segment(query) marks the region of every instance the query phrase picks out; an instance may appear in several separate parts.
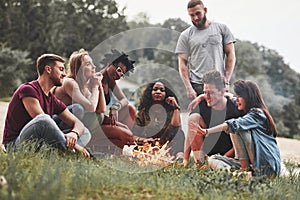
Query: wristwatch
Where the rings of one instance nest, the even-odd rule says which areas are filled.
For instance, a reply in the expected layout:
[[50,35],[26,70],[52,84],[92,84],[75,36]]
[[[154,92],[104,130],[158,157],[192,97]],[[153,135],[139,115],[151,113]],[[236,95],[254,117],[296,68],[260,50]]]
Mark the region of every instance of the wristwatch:
[[178,109],[180,112],[180,106],[174,106],[173,108],[174,110]]
[[112,104],[111,109],[114,110],[120,110],[121,109],[121,105],[118,101],[117,103]]

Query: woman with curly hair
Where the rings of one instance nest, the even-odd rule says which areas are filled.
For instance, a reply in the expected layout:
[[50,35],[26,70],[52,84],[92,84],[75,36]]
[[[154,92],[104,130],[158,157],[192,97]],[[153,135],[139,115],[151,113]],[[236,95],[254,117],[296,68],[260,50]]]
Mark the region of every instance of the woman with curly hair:
[[183,152],[184,140],[184,135],[181,129],[180,109],[177,98],[175,94],[171,89],[170,85],[166,80],[162,79],[158,79],[153,82],[148,84],[142,94],[137,110],[133,132],[136,135],[147,138],[152,138],[158,141],[160,145],[164,145],[166,142],[170,142],[169,145],[171,148],[171,153],[175,154],[179,152]]

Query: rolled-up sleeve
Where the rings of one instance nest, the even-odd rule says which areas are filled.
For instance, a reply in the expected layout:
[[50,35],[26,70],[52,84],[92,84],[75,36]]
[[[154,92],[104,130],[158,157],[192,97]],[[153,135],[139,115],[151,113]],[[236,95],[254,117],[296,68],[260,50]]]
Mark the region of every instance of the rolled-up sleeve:
[[227,123],[229,127],[227,131],[225,132],[230,133],[232,133],[244,131],[256,128],[261,127],[264,125],[262,124],[266,119],[265,115],[264,115],[262,110],[258,109],[252,109],[245,115],[236,119],[231,119],[224,121]]

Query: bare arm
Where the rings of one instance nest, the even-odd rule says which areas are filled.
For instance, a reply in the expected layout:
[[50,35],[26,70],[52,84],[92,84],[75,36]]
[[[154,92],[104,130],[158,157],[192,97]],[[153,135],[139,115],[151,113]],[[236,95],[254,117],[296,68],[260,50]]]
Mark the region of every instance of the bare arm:
[[104,91],[102,86],[103,85],[99,86],[99,94],[98,103],[97,105],[96,112],[100,113],[104,113],[106,110],[106,102],[104,94]]
[[[33,97],[24,97],[22,100],[23,103],[25,108],[30,116],[33,118],[40,114],[45,114],[41,107],[39,102],[38,99],[37,99]],[[76,133],[72,132],[69,133],[64,135],[66,138],[70,138],[68,139],[67,139],[67,143],[66,146],[73,149],[77,141],[77,137]],[[70,125],[73,125],[72,121],[67,120],[67,119],[64,118],[61,120],[65,121],[66,119],[66,123]],[[83,130],[83,129],[81,130],[78,125],[78,128],[74,129],[76,131],[80,134],[82,134]],[[81,123],[76,117],[72,115],[68,109],[64,109],[66,110],[62,112],[68,112]]]
[[23,103],[26,110],[31,117],[34,118],[38,115],[41,114],[45,114],[41,107],[39,102],[38,99],[37,99],[33,97],[24,97],[22,100]]
[[78,84],[74,79],[68,78],[70,79],[65,79],[65,80],[62,87],[63,87],[65,91],[68,95],[73,101],[78,103],[82,105],[85,109],[86,110],[90,112],[95,112],[98,103],[99,93],[98,86],[94,86],[91,90],[89,96],[88,94],[84,95],[80,89]]
[[188,72],[187,62],[188,56],[185,54],[180,53],[179,55],[178,53],[178,57],[179,73],[181,78],[186,88],[187,92],[187,97],[190,99],[194,99],[196,97],[196,93],[192,87],[192,86],[190,82],[189,71]]
[[173,115],[170,123],[172,124],[170,125],[176,126],[180,126],[181,124],[180,113],[179,106],[175,98],[176,97],[168,97],[167,99],[166,97],[166,102],[170,105],[176,108],[176,107],[179,109],[174,109]]
[[[80,137],[83,132],[85,128],[82,122],[77,118],[67,109],[66,109],[61,113],[59,114],[59,118],[65,122],[67,124],[72,127],[73,127],[72,130],[78,133]],[[77,135],[76,136],[77,138]]]
[[224,76],[225,80],[225,83],[229,83],[230,80],[234,69],[236,60],[235,53],[234,43],[230,43],[226,45],[225,44],[224,50],[226,55],[225,68],[225,72]]
[[121,108],[122,108],[128,105],[129,102],[128,101],[126,97],[120,87],[116,84],[115,83],[115,87],[113,89],[113,93],[119,101],[120,105],[121,103]]
[[225,131],[229,128],[228,124],[226,122],[224,123],[223,123],[219,125],[206,129],[202,128],[199,126],[198,127],[198,131],[196,131],[204,136],[208,135],[209,134],[220,132]]
[[195,109],[198,104],[205,98],[205,95],[203,94],[198,95],[194,100],[193,98],[192,102],[188,105],[188,109],[190,113],[193,109]]

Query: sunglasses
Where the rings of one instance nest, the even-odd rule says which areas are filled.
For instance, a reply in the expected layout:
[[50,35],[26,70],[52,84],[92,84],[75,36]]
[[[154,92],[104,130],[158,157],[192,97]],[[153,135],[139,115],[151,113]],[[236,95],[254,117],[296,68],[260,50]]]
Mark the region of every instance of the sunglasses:
[[116,70],[117,74],[118,72],[121,78],[122,76],[123,78],[124,74],[121,68],[119,66]]
[[113,65],[116,69],[116,71],[120,76],[121,77],[125,76],[124,75],[124,73],[121,67]]

